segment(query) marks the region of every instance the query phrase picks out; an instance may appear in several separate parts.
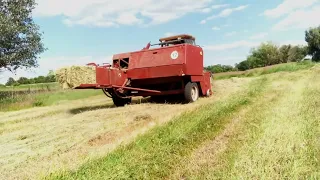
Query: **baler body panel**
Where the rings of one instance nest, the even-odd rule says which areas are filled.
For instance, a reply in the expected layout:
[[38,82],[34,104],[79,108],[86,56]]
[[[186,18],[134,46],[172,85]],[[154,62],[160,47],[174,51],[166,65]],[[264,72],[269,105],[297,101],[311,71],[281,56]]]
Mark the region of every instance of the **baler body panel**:
[[96,67],[96,80],[97,84],[102,85],[102,84],[105,85],[109,85],[111,84],[110,80],[109,76],[110,78],[109,68],[101,67]]
[[186,45],[185,48],[186,55],[185,73],[187,75],[200,75],[200,77],[203,73],[203,52],[201,48],[196,46]]
[[182,64],[178,64],[176,65],[165,65],[161,66],[149,67],[134,69],[130,69],[127,73],[129,78],[133,80],[140,79],[152,79],[157,78],[168,77],[181,76],[184,72],[184,67]]
[[[129,69],[136,69],[153,67],[164,66],[181,64],[185,64],[186,63],[185,54],[185,50],[184,45],[175,45],[177,46],[173,46],[161,48],[152,49],[143,51],[132,52],[131,55],[130,60]],[[170,57],[175,55],[179,55],[172,58],[173,57]],[[173,53],[173,52],[177,52],[178,53]]]
[[203,69],[203,57],[202,48],[193,46],[186,44],[181,44],[183,45],[178,45],[160,48],[148,50],[133,52],[131,53],[128,74],[128,78],[133,79],[145,79],[149,78],[172,77],[176,76],[197,75],[202,75]]
[[208,90],[211,90],[211,86],[212,86],[210,78],[211,78],[211,76],[210,72],[204,72],[203,75],[199,76],[191,76],[191,81],[194,82],[199,82],[200,86],[200,88],[202,95],[206,95]]
[[102,86],[109,86],[113,85],[122,86],[125,81],[127,77],[127,76],[124,71],[121,70],[116,68],[102,67],[97,67],[96,70],[96,78],[97,84],[101,85]]

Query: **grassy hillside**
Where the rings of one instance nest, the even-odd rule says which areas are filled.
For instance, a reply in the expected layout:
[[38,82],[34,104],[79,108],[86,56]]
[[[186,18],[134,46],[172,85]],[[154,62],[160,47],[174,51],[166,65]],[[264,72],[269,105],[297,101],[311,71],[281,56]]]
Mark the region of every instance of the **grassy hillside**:
[[[255,179],[259,178],[268,179],[278,179],[287,178],[291,179],[320,178],[320,146],[318,138],[320,134],[320,113],[319,109],[320,99],[320,66],[316,65],[311,68],[301,68],[300,63],[298,68],[275,70],[268,70],[267,74],[263,72],[248,86],[224,100],[206,104],[192,111],[188,111],[162,126],[157,127],[140,136],[130,144],[121,146],[114,151],[98,159],[92,159],[74,171],[59,171],[46,177],[48,179],[177,179],[181,178],[192,179],[230,179],[234,178]],[[279,73],[268,74],[275,71]],[[279,72],[284,70],[288,72]]]
[[292,72],[305,69],[308,69],[317,64],[309,60],[305,60],[307,61],[297,62],[299,63],[294,62],[288,63],[279,64],[271,66],[259,68],[257,68],[245,71],[228,72],[224,73],[220,73],[214,74],[214,79],[218,80],[221,79],[226,79],[234,77],[252,77],[279,72]]

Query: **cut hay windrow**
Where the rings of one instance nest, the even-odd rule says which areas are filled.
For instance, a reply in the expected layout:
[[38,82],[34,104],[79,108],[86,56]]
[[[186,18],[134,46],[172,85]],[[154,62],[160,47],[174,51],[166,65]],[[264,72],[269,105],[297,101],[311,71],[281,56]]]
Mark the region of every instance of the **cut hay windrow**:
[[75,88],[81,85],[82,84],[96,84],[96,71],[95,67],[91,66],[70,66],[72,67],[67,67],[59,69],[56,72],[56,77],[58,82],[63,89]]

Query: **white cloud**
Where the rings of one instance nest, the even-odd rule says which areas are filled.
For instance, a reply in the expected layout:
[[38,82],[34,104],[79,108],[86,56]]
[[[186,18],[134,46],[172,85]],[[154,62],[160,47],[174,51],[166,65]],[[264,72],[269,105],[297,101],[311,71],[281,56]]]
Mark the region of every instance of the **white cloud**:
[[222,29],[216,26],[215,26],[211,28],[213,29],[211,30],[215,30],[216,31]]
[[241,5],[243,6],[239,6],[235,8],[229,8],[225,9],[222,11],[217,15],[213,15],[211,16],[206,18],[206,19],[201,21],[201,24],[205,24],[208,20],[211,20],[217,18],[224,18],[229,16],[233,13],[237,11],[241,11],[247,8],[250,5]]
[[249,6],[248,5],[244,5],[242,6],[238,6],[240,7],[226,9],[224,10],[218,15],[215,17],[226,17],[230,15],[234,12],[236,11],[240,11],[245,9]]
[[[201,10],[202,13],[208,13],[212,11],[213,10],[219,9],[222,8],[229,6],[229,4],[217,4],[219,5],[214,5],[210,7],[207,7]],[[205,24],[205,21],[202,21],[201,24]]]
[[253,40],[258,39],[262,39],[266,37],[267,35],[268,37],[268,33],[264,32],[260,33],[259,33],[251,36],[250,39],[255,39]]
[[229,6],[229,4],[222,4],[218,5],[214,5],[210,8],[214,9],[218,9],[223,8]]
[[319,2],[319,0],[284,0],[283,3],[282,3],[275,8],[273,9],[269,9],[265,11],[264,11],[263,15],[273,18],[278,18],[286,14],[288,14],[298,9],[305,8],[306,8],[312,5],[317,2]]
[[244,54],[239,54],[239,56],[215,56],[209,59],[213,59],[213,62],[206,62],[206,66],[211,65],[221,64],[226,65],[230,65],[234,66],[235,64],[240,62],[246,59],[246,56],[242,55]]
[[160,1],[154,0],[137,0],[133,2],[130,0],[70,0],[66,1],[62,0],[37,0],[38,5],[34,11],[34,15],[40,17],[47,17],[60,16],[64,17],[63,22],[68,25],[78,25],[101,26],[105,27],[125,25],[146,24],[151,25],[165,23],[177,19],[194,12],[209,11],[205,9],[212,0],[200,0],[196,1],[192,0],[176,0],[178,1],[164,0]]
[[166,37],[173,36],[175,34],[171,32],[167,32],[167,34],[166,32],[164,36]]
[[143,22],[142,20],[137,18],[133,13],[123,13],[121,14],[120,14],[116,20],[119,24],[130,25],[135,24],[139,24]]
[[106,63],[110,63],[112,59],[112,56],[97,57],[87,56],[79,56],[81,57],[73,56],[60,56],[58,57],[45,57],[39,60],[39,68],[50,69],[54,69],[54,70],[62,67],[76,65],[85,65],[92,62],[99,64]]
[[201,12],[206,13],[207,13],[211,12],[211,8],[205,8],[201,10]]
[[235,31],[227,33],[224,35],[228,37],[231,36],[236,35],[238,33]]
[[309,9],[301,10],[297,10],[292,12],[286,17],[272,27],[272,30],[280,31],[282,30],[295,29],[299,28],[304,29],[315,26],[318,26],[320,23],[320,4],[319,6],[315,6]]
[[205,24],[206,22],[206,20],[203,20],[199,23],[201,24]]
[[230,43],[215,45],[204,46],[204,50],[213,51],[222,51],[232,49],[242,48],[245,47],[249,48],[254,47],[260,44],[260,42],[252,42],[243,40],[241,41],[237,41]]
[[277,44],[281,46],[284,45],[289,45],[287,44],[296,45],[307,45],[307,42],[305,40],[301,39],[299,40],[292,40],[282,41],[278,42],[276,41]]
[[220,4],[216,5],[212,5],[214,6],[203,8],[205,9],[199,10],[203,13],[208,13],[212,11],[213,10],[219,9],[222,8],[229,6],[229,4]]

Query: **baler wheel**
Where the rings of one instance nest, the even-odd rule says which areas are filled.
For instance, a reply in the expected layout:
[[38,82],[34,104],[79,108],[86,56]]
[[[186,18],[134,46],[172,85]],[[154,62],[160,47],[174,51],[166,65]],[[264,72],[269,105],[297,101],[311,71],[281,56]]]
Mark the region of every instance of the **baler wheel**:
[[121,107],[126,105],[127,104],[131,103],[131,100],[133,99],[129,98],[120,98],[117,96],[113,96],[112,98],[114,105],[118,106],[116,107]]
[[184,93],[185,99],[188,103],[193,102],[195,102],[199,97],[199,89],[197,83],[195,83],[189,82],[185,87]]
[[163,101],[163,97],[161,96],[151,96],[150,98],[151,102],[159,103]]

